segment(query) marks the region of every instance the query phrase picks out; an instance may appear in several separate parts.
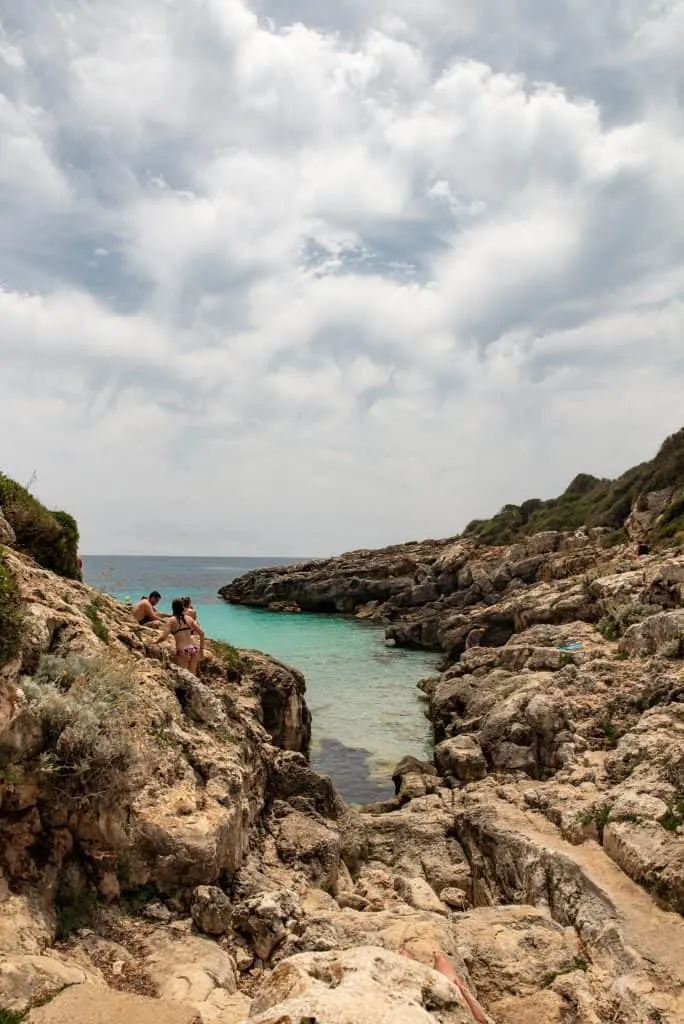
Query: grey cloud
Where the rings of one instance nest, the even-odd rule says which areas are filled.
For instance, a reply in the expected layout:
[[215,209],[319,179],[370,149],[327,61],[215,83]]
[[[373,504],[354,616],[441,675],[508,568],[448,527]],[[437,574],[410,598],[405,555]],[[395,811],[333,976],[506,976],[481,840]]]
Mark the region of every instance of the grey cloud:
[[[684,150],[671,106],[683,79],[675,30],[656,26],[650,4],[583,0],[557,5],[505,0],[393,0],[348,0],[333,6],[290,0],[208,5],[66,0],[59,7],[19,4],[1,15],[5,37],[24,61],[0,66],[0,92],[10,100],[16,162],[0,161],[0,281],[0,427],[17,441],[6,468],[19,473],[38,464],[47,501],[75,507],[91,550],[319,550],[455,531],[470,518],[508,500],[553,493],[580,469],[606,474],[645,456],[681,417],[681,267],[684,246],[679,192]],[[160,510],[149,534],[124,495]],[[636,144],[610,133],[622,124],[635,132]]]

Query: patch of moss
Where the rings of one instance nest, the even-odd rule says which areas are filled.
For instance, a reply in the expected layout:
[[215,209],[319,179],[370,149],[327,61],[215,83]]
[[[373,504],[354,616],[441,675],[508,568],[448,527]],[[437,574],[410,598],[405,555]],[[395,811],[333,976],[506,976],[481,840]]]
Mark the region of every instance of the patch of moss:
[[20,649],[21,633],[21,612],[18,589],[15,581],[4,562],[0,557],[0,666],[5,664],[17,655]]
[[572,963],[566,967],[554,972],[550,972],[543,977],[542,982],[542,987],[547,988],[558,978],[578,970],[585,972],[588,970],[588,963],[583,957],[575,957]]
[[28,490],[0,472],[0,504],[4,515],[14,530],[18,549],[32,556],[40,565],[66,578],[81,579],[81,574],[77,560],[79,535],[76,520],[64,511],[51,512],[30,494]]

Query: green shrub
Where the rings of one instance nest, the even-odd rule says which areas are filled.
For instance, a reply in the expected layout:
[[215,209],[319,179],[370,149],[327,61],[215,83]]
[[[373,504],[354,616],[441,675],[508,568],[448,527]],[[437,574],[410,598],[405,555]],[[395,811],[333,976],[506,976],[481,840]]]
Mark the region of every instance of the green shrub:
[[99,613],[97,599],[85,607],[84,611],[91,623],[93,631],[96,637],[105,643],[109,642],[109,632]]
[[606,738],[606,743],[609,748],[615,748],[618,742],[619,734],[617,728],[609,718],[598,723],[598,727]]
[[675,832],[684,824],[684,799],[672,804],[664,816],[660,820],[662,827],[668,831]]
[[674,500],[665,512],[657,526],[653,532],[652,539],[655,544],[664,543],[677,543],[684,542],[684,490],[680,495]]
[[[475,520],[466,527],[464,535],[487,544],[507,544],[526,536],[547,530],[570,531],[582,526],[604,527],[612,531],[604,541],[605,546],[612,546],[624,540],[623,526],[633,507],[639,500],[643,506],[648,492],[671,488],[676,490],[684,485],[684,428],[665,441],[655,458],[631,469],[616,480],[599,479],[584,473],[577,476],[562,495],[548,500],[532,499],[519,506],[507,505],[493,518]],[[654,540],[670,544],[684,538],[684,492],[665,513],[653,536]]]
[[68,578],[80,579],[81,575],[77,562],[77,554],[79,537],[77,524],[74,518],[65,512],[50,512],[22,486],[0,472],[0,506],[4,515],[14,530],[18,549],[29,554],[42,566]]
[[619,625],[614,616],[610,615],[602,618],[597,625],[598,632],[608,641],[617,641],[622,635]]
[[8,1010],[0,1008],[0,1024],[21,1024],[24,1018],[24,1014],[12,1010]]
[[20,649],[21,629],[21,612],[18,589],[13,577],[2,559],[0,557],[0,666],[5,664],[17,655]]
[[69,938],[72,934],[90,923],[97,905],[97,898],[92,891],[74,886],[63,884],[58,887],[55,899],[55,908],[57,916],[57,928],[56,939],[61,940]]
[[137,704],[134,685],[123,669],[99,659],[86,659],[75,656],[64,658],[44,655],[33,678],[22,679],[22,687],[29,703],[29,713],[41,724],[43,741],[38,768],[45,782],[51,784],[56,793],[73,802],[87,802],[93,799],[119,801],[130,785],[129,771],[134,759],[130,731]]
[[122,907],[127,914],[134,917],[139,916],[147,905],[160,895],[154,886],[148,884],[126,893],[121,902]]
[[597,628],[605,639],[613,641],[618,640],[629,627],[661,612],[662,608],[658,605],[644,604],[637,602],[622,604],[615,604],[611,606],[608,614],[599,621]]
[[208,643],[208,648],[221,662],[231,673],[241,674],[247,666],[247,659],[243,658],[239,650],[232,645],[224,641],[212,639]]

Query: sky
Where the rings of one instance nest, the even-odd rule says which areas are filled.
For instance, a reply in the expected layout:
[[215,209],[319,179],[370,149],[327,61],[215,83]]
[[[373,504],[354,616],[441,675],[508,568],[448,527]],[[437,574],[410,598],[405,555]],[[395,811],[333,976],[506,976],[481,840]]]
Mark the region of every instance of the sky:
[[472,517],[491,515],[506,502],[556,495],[581,471],[610,477],[653,455],[664,437],[684,424],[684,0],[137,0],[0,0],[0,467],[47,502],[78,516],[84,553],[314,555],[459,532]]

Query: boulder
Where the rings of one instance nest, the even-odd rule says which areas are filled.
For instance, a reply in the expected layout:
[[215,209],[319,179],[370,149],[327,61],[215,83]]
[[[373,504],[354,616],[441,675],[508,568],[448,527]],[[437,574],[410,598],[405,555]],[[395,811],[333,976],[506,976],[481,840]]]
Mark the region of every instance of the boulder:
[[406,903],[415,909],[442,915],[446,913],[446,908],[429,884],[423,878],[406,878],[398,875],[394,880],[394,889]]
[[280,859],[285,863],[303,869],[312,883],[319,886],[326,891],[336,890],[339,871],[341,851],[341,842],[338,832],[325,826],[321,821],[298,811],[291,811],[277,823],[276,846]]
[[684,609],[676,609],[651,616],[627,629],[619,644],[619,650],[626,654],[640,656],[658,654],[670,657],[684,657]]
[[342,952],[312,953],[299,955],[282,962],[263,983],[252,1005],[250,1024],[282,1024],[286,1021],[314,1020],[326,1024],[379,1024],[380,1020],[397,1024],[472,1024],[473,1019],[458,989],[443,976],[422,964],[377,947],[362,947]]
[[42,955],[17,955],[0,955],[0,1005],[4,1010],[20,1013],[25,1012],[30,1006],[48,998],[68,986],[81,985],[87,982],[98,985],[104,985],[104,980],[100,972],[93,968],[87,968],[75,963],[68,963],[54,956]]
[[289,929],[293,927],[301,914],[301,906],[297,894],[290,890],[283,889],[271,892],[264,892],[244,901],[235,908],[233,916],[233,928],[250,938],[257,954],[263,961],[268,961],[276,947],[285,940]]
[[175,934],[164,929],[160,929],[145,942],[147,953],[141,964],[157,988],[161,997],[174,1003],[192,1007],[197,1012],[201,1012],[203,1019],[215,1019],[230,1002],[237,991],[237,971],[231,956],[214,941],[187,933]]
[[192,918],[199,930],[209,935],[222,935],[229,929],[232,915],[232,905],[225,893],[220,888],[213,886],[199,886],[194,890],[191,908]]
[[439,744],[435,750],[435,758],[438,767],[443,774],[450,775],[463,782],[473,782],[483,779],[487,774],[487,764],[481,746],[470,736],[464,735],[448,739]]

